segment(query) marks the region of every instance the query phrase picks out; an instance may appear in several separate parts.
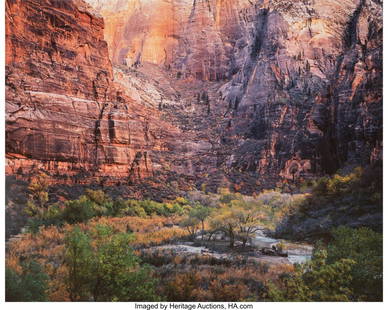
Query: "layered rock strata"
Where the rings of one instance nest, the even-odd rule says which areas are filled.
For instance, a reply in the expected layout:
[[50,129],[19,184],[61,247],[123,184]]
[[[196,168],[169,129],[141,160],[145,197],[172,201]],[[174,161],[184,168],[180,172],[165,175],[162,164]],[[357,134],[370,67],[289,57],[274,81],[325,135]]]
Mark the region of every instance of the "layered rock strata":
[[[180,116],[166,108],[164,112],[187,132],[193,132],[194,144],[203,141],[203,135],[210,136],[208,153],[215,158],[209,168],[213,168],[219,180],[224,179],[251,192],[258,187],[269,187],[285,183],[297,183],[312,177],[333,173],[339,169],[358,165],[365,166],[381,158],[382,142],[382,2],[377,0],[355,0],[291,1],[287,0],[259,1],[204,0],[186,1],[137,0],[127,1],[112,0],[108,1],[88,0],[105,18],[107,25],[105,35],[114,65],[127,67],[139,71],[148,63],[158,65],[180,97],[176,104],[182,111]],[[189,120],[195,120],[195,125],[187,128]],[[206,175],[201,172],[200,176],[206,179]],[[202,166],[198,161],[194,166]]]
[[[87,0],[101,16],[94,12],[81,1],[47,0],[26,1],[8,0],[6,4],[7,60],[6,76],[7,122],[7,173],[24,175],[37,165],[65,178],[84,175],[134,181],[168,171],[189,177],[213,190],[220,186],[233,185],[236,190],[250,192],[287,183],[296,184],[303,180],[359,165],[364,166],[380,160],[382,151],[382,1],[376,0],[271,0]],[[109,56],[115,68],[111,67]]]
[[169,138],[180,133],[177,129],[160,119],[159,111],[151,107],[146,107],[132,99],[126,92],[113,82],[113,73],[108,54],[108,47],[103,35],[104,23],[103,18],[82,1],[44,0],[6,0],[6,153],[7,157],[6,174],[26,177],[38,169],[44,170],[61,182],[73,183],[108,182],[136,182],[144,178],[151,177],[158,171],[163,169],[163,158],[154,155],[169,151]]

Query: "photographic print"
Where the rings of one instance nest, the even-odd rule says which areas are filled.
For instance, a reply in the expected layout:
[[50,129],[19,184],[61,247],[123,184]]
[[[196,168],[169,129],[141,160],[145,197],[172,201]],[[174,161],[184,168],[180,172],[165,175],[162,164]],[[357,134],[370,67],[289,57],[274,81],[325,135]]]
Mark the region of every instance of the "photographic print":
[[5,0],[5,234],[5,301],[165,302],[351,302],[383,300],[383,156],[383,0]]

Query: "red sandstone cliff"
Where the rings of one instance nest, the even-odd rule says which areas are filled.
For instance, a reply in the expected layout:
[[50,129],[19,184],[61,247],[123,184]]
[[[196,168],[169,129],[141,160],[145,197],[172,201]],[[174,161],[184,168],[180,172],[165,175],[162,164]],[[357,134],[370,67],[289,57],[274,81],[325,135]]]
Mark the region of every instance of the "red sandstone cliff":
[[[338,169],[373,163],[381,158],[382,142],[382,2],[378,0],[324,0],[320,1],[258,0],[87,0],[103,17],[105,22],[81,1],[49,0],[9,1],[7,5],[7,77],[7,173],[26,174],[35,166],[44,168],[63,178],[107,177],[112,180],[137,180],[167,170],[195,178],[197,185],[205,183],[210,190],[231,183],[239,190],[250,192],[284,182],[299,182],[304,179],[334,172]],[[114,66],[112,70],[108,55],[108,50]]]
[[[107,26],[105,33],[114,65],[127,67],[144,75],[144,79],[152,80],[155,76],[146,71],[149,62],[158,66],[179,96],[175,103],[161,91],[160,99],[154,102],[155,106],[162,104],[162,110],[189,135],[191,145],[178,154],[201,181],[217,186],[225,179],[244,190],[253,191],[259,186],[273,186],[280,181],[294,182],[324,174],[330,174],[341,168],[369,164],[381,158],[382,142],[382,2],[378,0],[324,0],[320,1],[274,0],[128,0],[87,0],[104,16]],[[128,80],[135,79],[130,71]]]
[[15,174],[26,177],[37,169],[43,169],[58,180],[70,183],[88,183],[94,181],[123,182],[134,181],[151,176],[163,167],[161,156],[154,156],[154,152],[161,154],[169,149],[169,137],[176,136],[178,131],[172,126],[160,120],[158,110],[140,104],[132,99],[113,82],[113,73],[108,54],[108,48],[103,36],[104,24],[103,18],[96,13],[82,1],[46,0],[6,0],[6,173],[11,175]]

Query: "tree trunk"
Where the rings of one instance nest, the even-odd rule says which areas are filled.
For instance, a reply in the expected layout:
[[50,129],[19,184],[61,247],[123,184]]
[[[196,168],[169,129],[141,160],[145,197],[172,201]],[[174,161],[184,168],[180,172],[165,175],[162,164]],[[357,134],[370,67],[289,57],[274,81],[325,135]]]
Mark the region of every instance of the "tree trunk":
[[212,237],[214,233],[215,232],[210,232],[209,234],[208,241],[210,242]]
[[233,248],[234,246],[235,238],[234,234],[232,230],[229,231],[230,241],[230,247]]

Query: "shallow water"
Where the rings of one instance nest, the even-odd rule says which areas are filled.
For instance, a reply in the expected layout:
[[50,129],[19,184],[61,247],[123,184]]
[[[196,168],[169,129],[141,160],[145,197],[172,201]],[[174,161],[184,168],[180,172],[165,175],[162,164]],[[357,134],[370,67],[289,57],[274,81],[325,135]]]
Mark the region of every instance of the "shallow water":
[[[311,259],[312,255],[312,246],[304,244],[291,243],[287,242],[285,244],[285,250],[288,254],[288,257],[270,256],[265,255],[261,255],[258,257],[250,257],[254,260],[266,262],[272,264],[298,264],[305,263]],[[187,242],[183,244],[172,244],[160,246],[153,247],[149,250],[156,251],[172,251],[178,255],[204,255],[213,257],[219,259],[231,259],[234,257],[229,253],[218,253],[217,251],[213,251],[203,246],[194,246],[192,242]],[[262,237],[266,240],[277,240],[265,237]]]
[[280,241],[275,239],[274,239],[264,236],[260,235],[256,235],[253,239],[253,240],[265,243],[277,243]]
[[291,255],[289,254],[287,258],[288,258],[289,262],[293,264],[300,264],[305,263],[311,260],[312,255]]
[[279,240],[275,239],[265,236],[264,231],[258,231],[252,241],[253,245],[260,247],[267,247],[269,248],[276,244],[282,243],[284,252],[288,253],[288,257],[286,259],[289,263],[294,264],[300,264],[305,263],[310,260],[311,260],[313,248],[311,245],[302,243],[295,243],[284,240]]
[[[266,236],[264,231],[260,230],[255,235],[252,241],[252,245],[254,245],[257,250],[254,255],[249,255],[250,259],[276,264],[301,264],[311,260],[313,248],[310,244],[304,243],[291,242],[286,240],[278,240]],[[223,248],[227,249],[228,245],[228,241],[224,240],[225,241],[213,241],[209,244],[210,248],[203,245],[200,245],[193,242],[185,242],[178,244],[171,244],[153,247],[148,250],[155,251],[171,251],[178,255],[188,256],[193,255],[204,255],[213,257],[219,259],[233,259],[234,254],[224,250]],[[274,246],[280,243],[282,244],[283,252],[287,253],[289,257],[262,255],[259,251],[260,248],[271,248],[273,244]],[[217,249],[216,243],[222,243],[221,247]]]
[[177,254],[186,255],[197,254],[201,254],[210,256],[214,257],[218,259],[227,258],[231,256],[228,254],[223,254],[212,251],[211,251],[205,247],[190,245],[193,243],[185,243],[187,244],[167,245],[152,247],[151,249],[156,251],[165,250],[172,251]]

